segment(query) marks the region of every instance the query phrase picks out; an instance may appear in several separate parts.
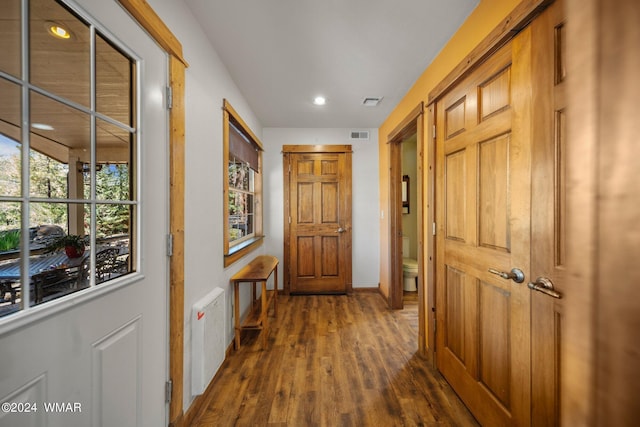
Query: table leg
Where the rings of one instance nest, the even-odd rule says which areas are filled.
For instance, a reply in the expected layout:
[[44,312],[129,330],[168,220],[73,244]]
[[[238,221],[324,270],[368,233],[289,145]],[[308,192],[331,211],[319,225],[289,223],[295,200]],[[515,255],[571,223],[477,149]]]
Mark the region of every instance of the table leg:
[[262,291],[261,298],[262,310],[261,314],[262,320],[262,348],[266,350],[269,330],[268,323],[268,303],[267,284],[266,280],[262,282]]
[[277,310],[278,290],[278,267],[277,265],[275,266],[274,277],[274,317],[277,317]]
[[236,350],[240,350],[241,332],[240,324],[239,291],[239,283],[234,281],[234,324],[235,328],[234,345]]

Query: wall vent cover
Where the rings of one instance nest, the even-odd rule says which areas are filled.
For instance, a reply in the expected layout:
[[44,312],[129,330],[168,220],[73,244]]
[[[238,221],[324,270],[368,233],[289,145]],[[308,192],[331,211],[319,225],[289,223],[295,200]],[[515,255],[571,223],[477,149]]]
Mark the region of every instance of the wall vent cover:
[[350,134],[350,140],[369,140],[369,131],[351,131]]

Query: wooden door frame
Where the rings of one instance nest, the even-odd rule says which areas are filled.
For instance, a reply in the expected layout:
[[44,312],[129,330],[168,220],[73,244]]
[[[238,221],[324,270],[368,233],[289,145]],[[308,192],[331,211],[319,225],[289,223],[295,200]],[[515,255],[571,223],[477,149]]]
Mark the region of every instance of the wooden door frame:
[[[291,228],[288,218],[291,208],[289,195],[290,191],[289,175],[290,171],[290,163],[289,154],[312,153],[320,154],[323,153],[342,153],[348,155],[349,166],[346,171],[351,175],[352,169],[352,162],[351,155],[353,151],[351,145],[284,145],[282,149],[283,157],[283,220],[284,227],[283,230],[283,279],[283,292],[286,296],[290,294],[291,281],[289,259],[291,250],[289,241]],[[347,294],[351,294],[353,290],[352,264],[351,259],[347,263],[346,273],[347,277],[346,290]],[[350,240],[348,246],[352,250],[352,241],[351,220],[348,229],[348,237]],[[353,183],[350,175],[349,182]],[[348,201],[352,206],[352,200]]]
[[567,160],[567,286],[564,290],[566,337],[562,347],[561,400],[562,424],[567,426],[634,425],[640,416],[637,399],[640,388],[640,365],[637,358],[639,349],[637,325],[640,321],[640,302],[637,288],[640,272],[634,267],[640,254],[640,239],[637,232],[638,224],[640,189],[637,172],[640,168],[640,160],[637,154],[637,101],[640,96],[640,85],[637,80],[637,71],[640,58],[637,48],[640,38],[637,28],[640,6],[637,1],[567,0],[567,83],[568,105]]
[[421,101],[388,135],[387,142],[390,151],[389,194],[389,219],[390,223],[389,256],[390,285],[387,300],[390,309],[403,309],[402,225],[402,205],[401,201],[402,169],[402,141],[416,133],[417,147],[417,199],[415,203],[417,211],[418,251],[417,255],[418,267],[418,322],[419,330],[418,335],[419,351],[424,355],[429,347],[427,343],[425,313],[430,301],[429,294],[430,290],[426,291],[424,279],[425,275],[424,220],[424,191],[425,185],[424,162],[424,105]]
[[169,116],[169,174],[170,186],[169,190],[170,218],[169,231],[173,239],[173,253],[169,261],[169,299],[167,303],[169,312],[169,379],[172,385],[169,407],[169,426],[180,427],[184,425],[183,391],[184,387],[183,361],[184,357],[184,219],[185,170],[184,166],[185,144],[185,71],[188,65],[183,56],[182,45],[165,24],[145,0],[117,0],[150,35],[169,56],[169,84],[172,89],[172,104]]

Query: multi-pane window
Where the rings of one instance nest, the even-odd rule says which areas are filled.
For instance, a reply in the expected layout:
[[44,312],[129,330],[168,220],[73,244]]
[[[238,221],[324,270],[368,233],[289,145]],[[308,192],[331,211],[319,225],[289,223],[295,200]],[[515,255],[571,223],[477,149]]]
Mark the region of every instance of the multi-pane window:
[[[248,161],[243,160],[242,156],[236,148],[235,153],[232,146],[230,147],[228,167],[229,190],[228,211],[229,218],[228,223],[229,227],[228,232],[228,236],[230,245],[235,245],[240,241],[245,240],[254,236],[255,196],[255,170]],[[243,139],[239,143],[251,146],[248,140],[245,141],[241,132],[231,124],[231,132],[235,133],[236,138]]]
[[0,41],[0,149],[0,318],[46,303],[117,278],[135,271],[135,238],[137,209],[136,180],[137,137],[136,132],[136,61],[79,12],[59,0],[28,0],[23,18],[22,0],[2,0],[3,37]]
[[226,204],[225,217],[225,264],[230,264],[235,258],[258,242],[262,236],[261,199],[261,183],[260,166],[262,149],[260,142],[228,103],[225,100],[224,114],[225,138],[225,157],[227,164],[227,175],[225,183]]

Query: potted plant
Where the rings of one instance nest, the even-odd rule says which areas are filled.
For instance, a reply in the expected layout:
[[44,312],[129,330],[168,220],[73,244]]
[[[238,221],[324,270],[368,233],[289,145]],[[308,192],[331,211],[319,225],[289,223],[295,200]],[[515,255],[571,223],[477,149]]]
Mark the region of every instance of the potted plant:
[[64,248],[65,252],[69,258],[78,258],[84,254],[85,248],[86,239],[84,236],[69,234],[58,237],[47,248],[47,252],[51,252],[59,249]]

